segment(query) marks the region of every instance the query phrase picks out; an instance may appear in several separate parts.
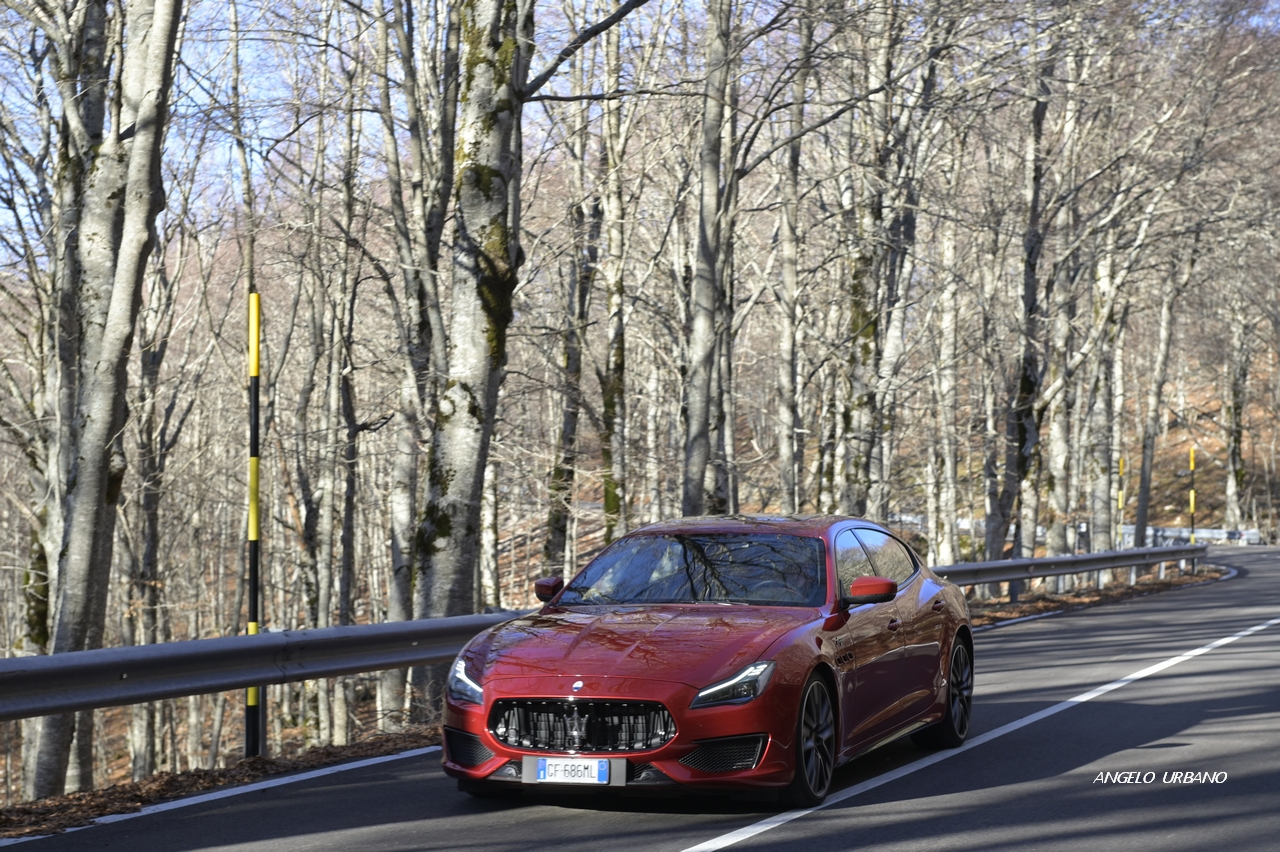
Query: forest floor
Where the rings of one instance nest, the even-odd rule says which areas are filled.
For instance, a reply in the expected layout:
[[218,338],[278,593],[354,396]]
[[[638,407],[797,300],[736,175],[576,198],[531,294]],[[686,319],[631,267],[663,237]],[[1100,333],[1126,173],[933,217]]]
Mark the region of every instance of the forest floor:
[[[353,745],[316,747],[290,758],[249,757],[228,768],[158,774],[142,781],[119,783],[104,789],[55,797],[0,809],[0,839],[55,833],[92,823],[95,819],[113,814],[133,812],[150,805],[219,788],[247,784],[269,776],[298,772],[358,759],[391,754],[441,743],[440,727],[426,726],[401,733],[375,735]],[[1014,604],[1006,600],[970,601],[970,612],[974,626],[990,626],[999,622],[1104,604],[1214,580],[1225,572],[1211,567],[1202,567],[1197,574],[1169,573],[1163,581],[1153,575],[1141,577],[1137,585],[1115,584],[1101,589],[1084,588],[1061,594],[1030,593]]]

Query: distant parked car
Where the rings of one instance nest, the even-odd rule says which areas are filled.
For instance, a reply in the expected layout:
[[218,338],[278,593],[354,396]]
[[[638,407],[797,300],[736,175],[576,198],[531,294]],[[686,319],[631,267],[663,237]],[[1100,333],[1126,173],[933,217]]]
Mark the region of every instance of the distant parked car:
[[954,747],[963,743],[969,730],[973,687],[973,647],[966,605],[959,590],[931,572],[907,546],[880,525],[848,517],[747,515],[680,519],[646,526],[614,542],[568,583],[549,577],[534,584],[543,609],[491,629],[471,641],[455,661],[447,683],[443,769],[472,795],[500,794],[538,785],[554,788],[575,785],[620,789],[668,785],[716,788],[779,788],[793,805],[810,806],[825,800],[836,766],[906,733],[927,746]]

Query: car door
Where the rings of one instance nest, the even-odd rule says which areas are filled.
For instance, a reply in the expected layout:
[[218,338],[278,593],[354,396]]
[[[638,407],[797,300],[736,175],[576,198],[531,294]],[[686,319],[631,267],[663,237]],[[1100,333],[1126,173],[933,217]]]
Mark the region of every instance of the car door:
[[[843,644],[835,658],[845,674],[852,670],[853,695],[842,695],[841,706],[845,736],[842,750],[856,749],[889,730],[898,714],[901,689],[898,680],[902,660],[903,644],[900,632],[901,621],[895,601],[851,607],[844,628]],[[847,595],[850,584],[859,576],[877,576],[867,554],[850,529],[838,534],[836,541],[837,573],[842,595]]]
[[925,711],[932,703],[937,693],[940,674],[939,667],[945,622],[940,585],[922,572],[918,558],[899,540],[880,531],[860,529],[857,534],[868,553],[878,575],[897,580],[900,585],[896,603],[903,626],[899,630],[903,643],[903,651],[897,680],[902,710],[905,716],[914,716]]

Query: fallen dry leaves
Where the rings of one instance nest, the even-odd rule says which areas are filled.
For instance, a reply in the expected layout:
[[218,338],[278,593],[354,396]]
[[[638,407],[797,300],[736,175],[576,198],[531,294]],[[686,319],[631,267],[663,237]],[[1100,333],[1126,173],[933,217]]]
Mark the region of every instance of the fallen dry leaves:
[[970,618],[974,626],[985,626],[1004,621],[1051,612],[1067,611],[1116,602],[1180,587],[1212,581],[1226,573],[1218,568],[1202,566],[1196,574],[1171,572],[1162,580],[1154,575],[1139,577],[1137,585],[1118,584],[1107,586],[1100,590],[1096,588],[1084,588],[1061,594],[1032,593],[1023,595],[1017,603],[1010,603],[1006,600],[982,601],[969,601]]

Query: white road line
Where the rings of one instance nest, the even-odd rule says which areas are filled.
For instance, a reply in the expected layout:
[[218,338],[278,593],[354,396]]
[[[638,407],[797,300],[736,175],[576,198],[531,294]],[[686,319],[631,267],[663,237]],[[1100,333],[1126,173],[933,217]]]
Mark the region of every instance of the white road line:
[[1280,618],[1275,618],[1227,637],[1222,638],[1194,650],[1176,656],[1012,722],[969,740],[959,748],[939,752],[830,795],[822,805],[813,808],[784,812],[688,848],[682,852],[716,852],[787,823],[913,773],[1100,696],[1273,626],[1280,624]]
[[[292,775],[268,779],[240,786],[221,789],[198,795],[169,801],[144,807],[134,812],[114,814],[98,818],[90,825],[67,829],[66,833],[105,824],[117,822],[166,811],[183,808],[221,799],[294,783],[397,760],[425,755],[440,750],[440,746],[432,746],[381,756],[321,768]],[[0,839],[1,847],[57,835],[38,835],[29,837]]]

